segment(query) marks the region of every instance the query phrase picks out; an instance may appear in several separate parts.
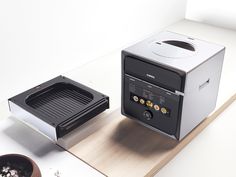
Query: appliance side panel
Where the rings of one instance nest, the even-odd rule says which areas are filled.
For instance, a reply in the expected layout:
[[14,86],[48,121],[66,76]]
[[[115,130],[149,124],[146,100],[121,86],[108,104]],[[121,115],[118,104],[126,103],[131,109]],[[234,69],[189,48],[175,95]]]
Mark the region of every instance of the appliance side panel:
[[219,85],[221,74],[225,50],[223,50],[218,53],[202,64],[187,74],[186,77],[185,93],[183,103],[183,107],[181,123],[180,138],[181,139],[186,135],[213,111],[215,107],[218,93]]
[[50,125],[38,118],[32,114],[26,111],[19,106],[14,103],[11,101],[9,101],[9,106],[10,110],[16,118],[32,128],[55,142],[57,141],[57,139],[56,128]]
[[124,108],[124,65],[125,61],[124,61],[126,56],[126,52],[123,50],[121,53],[121,76],[122,74],[121,79],[121,113],[126,116]]

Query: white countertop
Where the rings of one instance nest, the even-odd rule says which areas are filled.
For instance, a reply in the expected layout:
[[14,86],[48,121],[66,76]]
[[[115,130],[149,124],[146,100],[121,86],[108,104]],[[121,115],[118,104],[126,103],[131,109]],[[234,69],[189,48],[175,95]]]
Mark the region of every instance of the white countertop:
[[235,101],[204,130],[189,144],[172,160],[157,173],[155,177],[194,177],[224,177],[235,177],[236,151],[235,153],[236,145],[235,137],[236,135],[236,131],[235,127],[236,121],[235,117],[236,113],[236,101]]
[[[236,130],[234,126],[236,123],[235,114],[236,116],[236,103],[234,103],[215,120],[172,160],[163,168],[159,172],[155,177],[167,177],[200,176],[204,177],[213,176],[235,176],[234,167],[236,163],[236,154],[234,151],[236,144],[235,138],[236,134]],[[0,154],[11,153],[22,153],[29,156],[37,162],[44,176],[55,176],[54,174],[58,169],[61,173],[61,176],[103,176],[95,170],[69,153],[63,150],[43,136],[23,125],[11,117],[7,118],[10,115],[0,109],[0,119],[3,118],[0,122],[0,139],[5,143],[1,143]],[[225,58],[236,58],[236,31],[229,30],[184,20],[167,28],[169,30],[181,33],[202,39],[222,44],[226,46],[226,54]],[[119,84],[112,84],[119,82],[120,77],[110,78],[108,76],[104,82],[111,82],[110,89],[103,84],[98,85],[85,77],[80,75],[76,69],[67,73],[66,76],[75,79],[89,86],[95,86],[96,89],[108,95],[112,95],[113,99],[111,103],[111,109],[113,110],[120,106],[120,89]],[[226,97],[219,97],[218,102],[222,102],[236,92],[236,79],[233,81],[226,78],[232,78],[232,75],[236,76],[236,60],[225,60],[224,65],[224,80],[221,84],[220,89],[222,93],[222,89]],[[89,77],[99,80],[100,75],[93,72]],[[120,63],[118,60],[116,67],[110,69],[109,71],[120,70]],[[104,63],[99,63],[109,65],[108,60],[104,60]],[[76,167],[76,175],[71,174]],[[231,86],[224,87],[229,83],[230,82]],[[119,51],[115,56],[120,55]],[[109,76],[108,70],[106,75]]]
[[0,155],[12,153],[17,153],[25,155],[29,157],[36,162],[39,167],[43,177],[73,177],[77,176],[90,177],[102,177],[103,175],[71,154],[50,141],[45,137],[17,120],[9,114],[6,102],[0,104],[0,138],[1,142],[0,149]]

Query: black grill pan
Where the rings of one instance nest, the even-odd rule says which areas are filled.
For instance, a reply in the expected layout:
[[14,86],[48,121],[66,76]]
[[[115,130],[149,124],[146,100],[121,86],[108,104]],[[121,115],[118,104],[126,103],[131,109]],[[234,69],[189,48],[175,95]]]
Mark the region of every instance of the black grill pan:
[[67,78],[63,76],[59,76],[38,86],[9,99],[9,100],[38,118],[55,127],[58,139],[87,121],[105,110],[109,108],[109,97],[102,94],[94,90],[74,81]]

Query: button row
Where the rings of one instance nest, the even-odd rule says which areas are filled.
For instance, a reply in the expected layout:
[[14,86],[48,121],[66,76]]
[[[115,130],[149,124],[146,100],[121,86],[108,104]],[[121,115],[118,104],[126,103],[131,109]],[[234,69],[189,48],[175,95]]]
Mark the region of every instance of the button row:
[[139,99],[139,97],[135,95],[133,97],[133,101],[137,102],[138,104],[138,102],[143,105],[146,105],[148,107],[153,108],[157,111],[161,111],[162,114],[167,114],[168,112],[167,108],[164,107],[160,108],[160,106],[156,104],[153,104],[153,102],[149,100],[146,101],[142,98]]

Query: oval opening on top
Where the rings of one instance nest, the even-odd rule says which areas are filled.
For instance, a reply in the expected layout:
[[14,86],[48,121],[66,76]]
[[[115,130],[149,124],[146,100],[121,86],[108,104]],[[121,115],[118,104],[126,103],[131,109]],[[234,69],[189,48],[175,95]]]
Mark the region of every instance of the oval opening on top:
[[161,41],[166,44],[167,44],[181,48],[191,51],[195,51],[195,49],[193,45],[189,43],[183,41],[173,40],[168,40],[164,41]]

